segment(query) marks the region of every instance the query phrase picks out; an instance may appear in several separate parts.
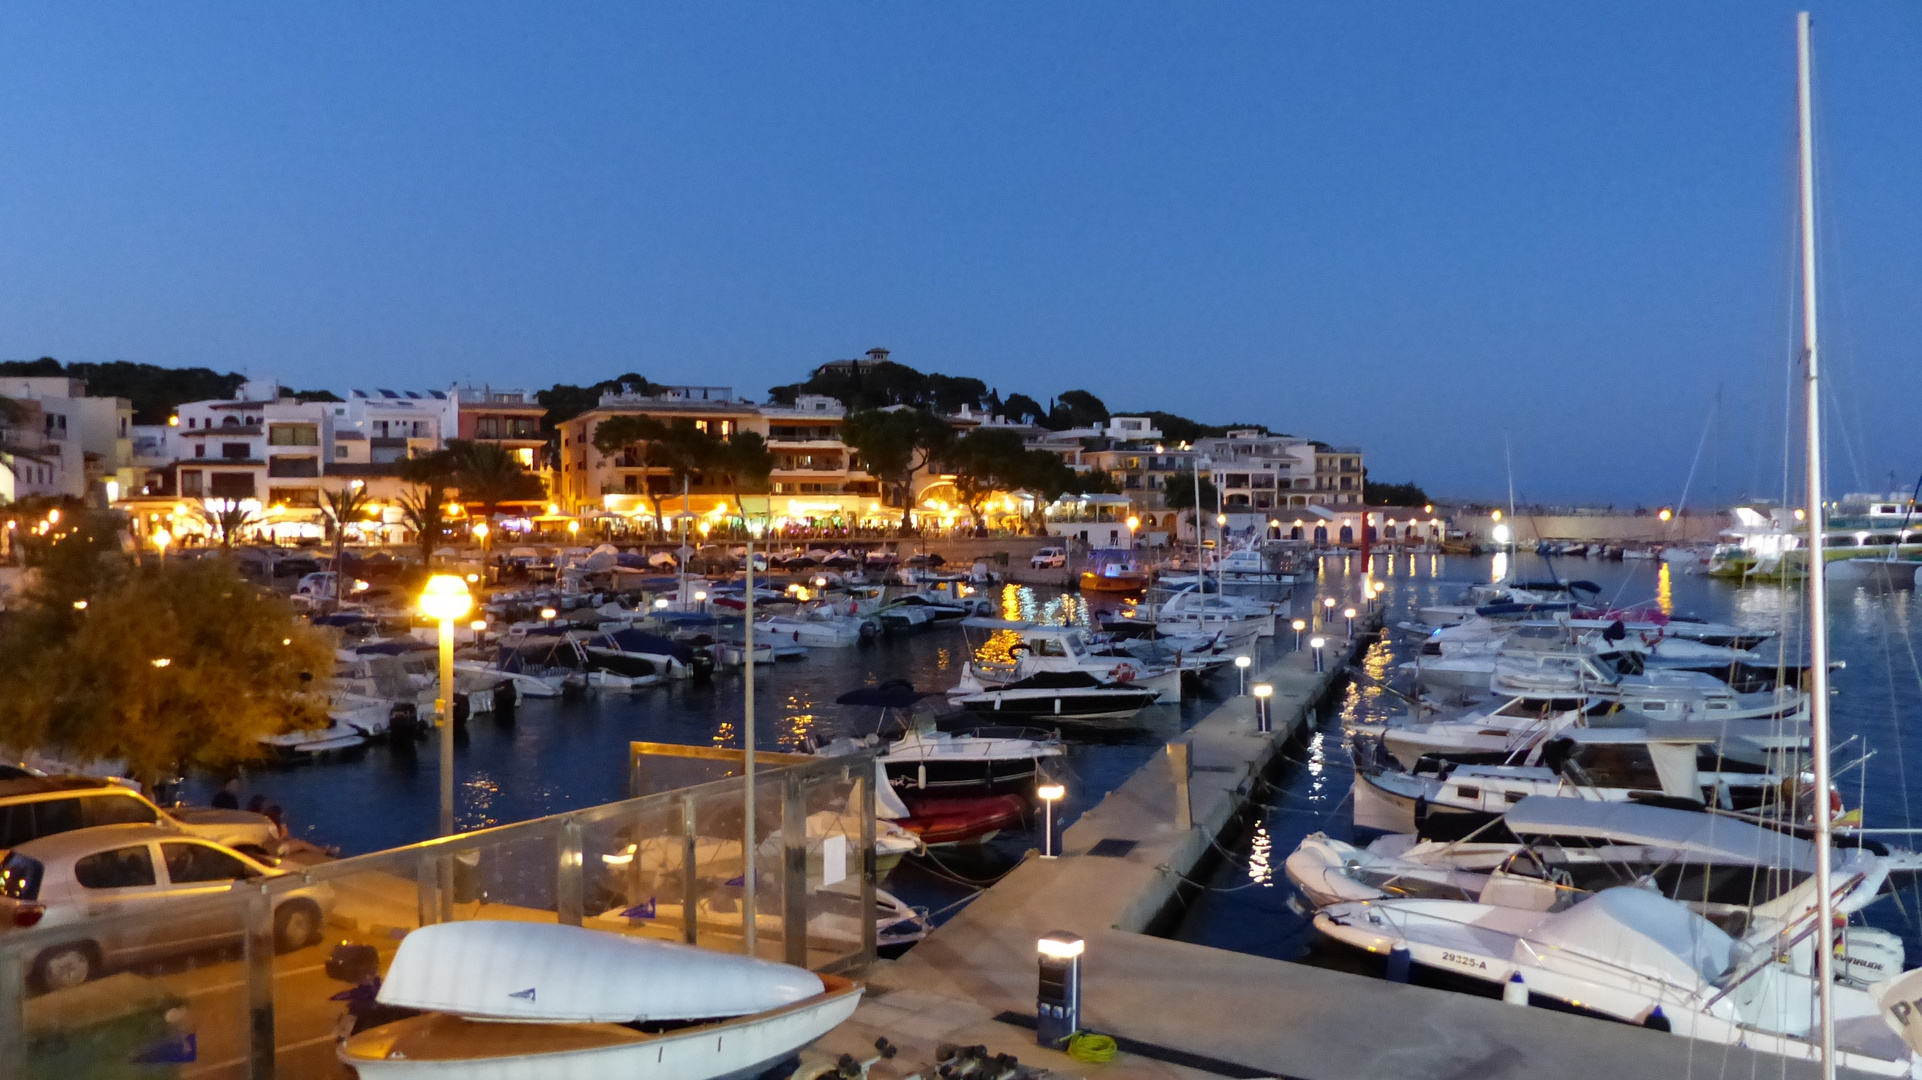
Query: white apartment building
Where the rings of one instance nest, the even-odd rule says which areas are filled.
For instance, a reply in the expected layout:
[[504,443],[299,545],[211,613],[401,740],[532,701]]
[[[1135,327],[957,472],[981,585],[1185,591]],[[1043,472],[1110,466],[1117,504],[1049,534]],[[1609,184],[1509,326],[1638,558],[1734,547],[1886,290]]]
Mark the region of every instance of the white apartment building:
[[84,381],[58,376],[0,377],[0,395],[21,403],[24,412],[11,437],[32,448],[43,461],[16,460],[0,468],[0,502],[36,495],[84,498],[97,493],[110,501],[133,486],[136,478],[131,440],[132,404],[125,398],[88,396]]

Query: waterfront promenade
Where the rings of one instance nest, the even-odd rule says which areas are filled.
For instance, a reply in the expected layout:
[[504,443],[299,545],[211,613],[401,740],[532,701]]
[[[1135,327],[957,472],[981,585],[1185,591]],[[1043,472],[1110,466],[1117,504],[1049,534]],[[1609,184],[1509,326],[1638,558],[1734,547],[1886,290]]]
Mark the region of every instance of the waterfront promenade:
[[[902,1048],[900,1056],[875,1068],[881,1080],[908,1076],[941,1043],[976,1044],[1070,1076],[1293,1077],[1302,1080],[1488,1080],[1505,1077],[1633,1078],[1744,1075],[1814,1077],[1814,1067],[1578,1016],[1157,938],[1143,932],[1259,786],[1255,782],[1317,701],[1337,685],[1340,654],[1318,675],[1307,652],[1286,652],[1249,679],[1274,685],[1274,735],[1257,734],[1252,697],[1232,697],[1182,737],[1192,746],[1191,829],[1176,826],[1177,777],[1165,750],[1065,831],[1059,860],[1028,858],[901,959],[877,964],[869,976],[870,992],[854,1018],[818,1045],[818,1051],[872,1056],[872,1040],[883,1035]],[[1084,937],[1082,1027],[1144,1045],[1102,1065],[1037,1048],[1032,1032],[1007,1021],[1035,1015],[1037,937],[1061,929]],[[1102,841],[1135,842],[1119,858],[1090,853]]]

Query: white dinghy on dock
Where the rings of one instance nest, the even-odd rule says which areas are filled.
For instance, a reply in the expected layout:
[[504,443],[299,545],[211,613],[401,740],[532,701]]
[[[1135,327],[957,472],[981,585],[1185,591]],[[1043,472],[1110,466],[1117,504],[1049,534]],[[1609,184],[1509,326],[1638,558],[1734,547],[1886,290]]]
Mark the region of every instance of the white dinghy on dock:
[[422,1010],[421,1014],[363,1031],[342,1043],[338,1057],[366,1080],[380,1078],[459,1077],[468,1080],[715,1080],[752,1076],[818,1038],[853,1014],[863,990],[858,983],[778,963],[572,926],[504,921],[467,921],[426,926],[405,937],[378,996],[382,1004]]

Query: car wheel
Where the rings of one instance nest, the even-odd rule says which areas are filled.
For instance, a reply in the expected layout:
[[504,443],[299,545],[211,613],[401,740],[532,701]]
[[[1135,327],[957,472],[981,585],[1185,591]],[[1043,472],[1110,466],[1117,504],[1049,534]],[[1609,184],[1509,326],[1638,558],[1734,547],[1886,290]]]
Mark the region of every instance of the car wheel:
[[35,962],[33,972],[35,980],[42,989],[49,992],[77,987],[91,980],[98,972],[98,962],[96,952],[90,944],[77,943],[53,947],[41,953]]
[[319,940],[321,933],[321,913],[310,903],[303,901],[295,901],[283,905],[275,914],[275,944],[277,952],[286,953],[305,947]]

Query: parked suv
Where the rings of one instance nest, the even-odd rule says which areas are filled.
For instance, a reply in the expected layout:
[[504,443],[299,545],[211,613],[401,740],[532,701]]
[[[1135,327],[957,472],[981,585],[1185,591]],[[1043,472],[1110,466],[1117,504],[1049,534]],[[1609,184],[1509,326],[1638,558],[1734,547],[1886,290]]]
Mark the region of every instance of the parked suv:
[[[30,979],[45,992],[75,987],[113,968],[152,959],[232,945],[246,932],[236,908],[198,907],[175,911],[168,906],[181,900],[227,894],[237,882],[266,878],[276,872],[230,848],[158,825],[118,824],[60,833],[23,843],[0,859],[0,926],[23,928],[39,925],[72,928],[76,936],[45,947],[30,961]],[[335,899],[331,885],[311,884],[276,895],[273,916],[275,950],[285,953],[318,942]]]
[[1031,566],[1036,569],[1055,568],[1065,568],[1066,560],[1065,549],[1058,547],[1045,547],[1036,551],[1031,558]]
[[160,809],[138,791],[108,779],[70,776],[0,779],[0,851],[50,835],[102,825],[119,824],[158,825],[230,846],[257,859],[276,859],[286,851],[277,826],[264,815],[235,810],[192,808]]

